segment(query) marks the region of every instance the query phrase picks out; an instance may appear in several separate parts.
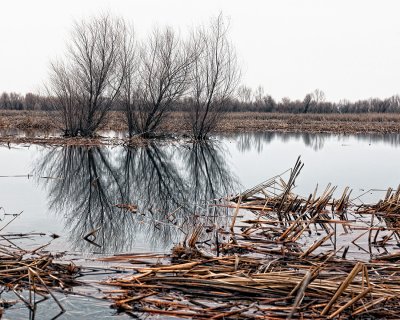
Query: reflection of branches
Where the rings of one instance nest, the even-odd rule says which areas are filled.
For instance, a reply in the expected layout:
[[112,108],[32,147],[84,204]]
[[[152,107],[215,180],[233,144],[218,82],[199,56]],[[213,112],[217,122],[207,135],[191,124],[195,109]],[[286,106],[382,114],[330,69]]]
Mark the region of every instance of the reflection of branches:
[[313,148],[316,151],[323,149],[324,146],[327,139],[331,137],[336,137],[340,141],[345,141],[351,137],[354,137],[358,142],[371,144],[376,143],[388,145],[395,147],[400,146],[400,135],[396,133],[392,134],[373,134],[375,133],[368,134],[346,135],[335,135],[328,133],[287,133],[265,132],[257,132],[253,133],[244,133],[237,135],[236,139],[237,143],[237,147],[240,152],[246,152],[254,149],[259,153],[263,151],[263,147],[271,142],[275,139],[279,139],[279,141],[286,142],[290,140],[302,140],[305,146]]
[[194,143],[187,149],[183,150],[182,157],[187,168],[188,194],[188,205],[187,209],[191,212],[193,217],[195,217],[187,227],[189,233],[190,229],[199,224],[213,226],[218,229],[220,226],[227,225],[227,219],[229,219],[226,208],[214,206],[209,209],[208,204],[212,199],[219,203],[219,198],[223,197],[233,192],[239,187],[239,183],[237,179],[229,169],[226,162],[226,155],[220,144],[207,142]]
[[309,147],[312,147],[313,150],[318,151],[322,149],[324,147],[325,141],[327,137],[331,136],[331,134],[321,133],[314,134],[312,133],[301,133],[300,135],[305,145]]
[[272,132],[263,132],[261,133],[245,133],[238,135],[237,142],[237,147],[240,152],[244,152],[249,151],[253,148],[255,148],[256,149],[258,153],[262,152],[264,143],[265,144],[269,143],[276,137],[276,133]]
[[218,198],[233,192],[239,184],[228,168],[226,163],[224,151],[221,145],[216,143],[202,142],[194,143],[188,148],[183,151],[183,160],[187,167],[189,190],[188,199],[192,205],[204,207],[209,200]]
[[124,176],[124,192],[131,201],[138,205],[138,211],[142,216],[146,223],[135,224],[135,228],[140,227],[142,232],[149,236],[153,244],[161,242],[166,245],[170,243],[174,239],[173,234],[176,230],[176,226],[170,226],[178,221],[170,213],[184,205],[184,199],[185,183],[178,171],[171,154],[167,152],[168,150],[159,148],[154,143],[149,146],[138,148],[125,148],[120,159],[120,170]]
[[262,153],[264,145],[271,143],[275,139],[279,139],[283,142],[286,142],[290,140],[297,140],[302,139],[304,143],[307,147],[312,147],[316,151],[317,151],[323,148],[325,141],[327,137],[331,136],[331,134],[321,133],[286,133],[264,132],[257,132],[253,133],[243,133],[239,135],[237,139],[237,147],[240,152],[244,152],[249,151],[254,148],[258,153]]
[[120,159],[121,171],[124,175],[124,192],[131,201],[138,205],[139,218],[145,223],[135,224],[135,228],[140,227],[140,231],[150,238],[153,245],[162,243],[166,246],[177,240],[180,233],[177,233],[178,228],[185,233],[189,232],[199,217],[199,207],[206,208],[208,200],[223,196],[232,191],[235,185],[233,177],[227,168],[223,153],[218,151],[215,145],[204,143],[195,143],[189,148],[182,148],[180,153],[183,161],[183,171],[179,170],[177,164],[179,159],[175,158],[176,151],[175,147],[165,147],[161,148],[154,144],[148,146],[144,148],[126,148]]
[[[66,218],[66,227],[75,249],[83,249],[86,245],[91,249],[98,249],[92,245],[100,245],[103,252],[130,250],[136,235],[144,236],[149,245],[160,247],[170,245],[182,235],[178,230],[188,233],[203,217],[208,201],[225,195],[232,192],[238,184],[228,169],[223,152],[219,151],[217,144],[195,143],[190,148],[162,147],[152,144],[146,147],[134,148],[114,148],[111,153],[110,148],[93,148],[71,147],[57,148],[50,151],[43,157],[37,170],[38,176],[50,177],[44,180],[49,194],[50,210],[64,214]],[[127,212],[126,209],[138,207],[136,212]],[[95,234],[95,244],[90,242]],[[214,217],[222,214],[214,212]],[[87,236],[88,241],[81,240]],[[126,204],[117,207],[116,204]],[[212,223],[216,221],[206,220]]]
[[394,147],[398,147],[400,144],[400,135],[397,133],[388,133],[382,134],[372,133],[370,134],[364,134],[356,135],[357,140],[363,142],[368,142],[369,144],[376,143],[386,144],[391,146]]
[[201,208],[205,208],[209,200],[217,198],[232,192],[238,184],[227,167],[223,152],[218,151],[217,146],[209,143],[196,143],[187,148],[180,148],[183,162],[183,172],[177,168],[178,159],[174,155],[176,151],[175,147],[161,148],[154,144],[144,148],[126,148],[121,159],[121,170],[124,174],[124,193],[138,206],[138,210],[144,223],[135,225],[135,227],[140,226],[142,232],[150,237],[152,244],[160,244],[169,245],[172,241],[177,240],[177,227],[187,234],[200,216]]
[[100,245],[103,252],[117,250],[117,248],[125,247],[129,244],[127,233],[129,227],[133,221],[131,213],[124,213],[116,208],[115,204],[125,201],[124,194],[119,175],[111,160],[109,149],[73,147],[66,147],[59,149],[54,149],[45,155],[38,168],[41,176],[54,177],[45,181],[48,190],[50,207],[52,211],[65,213],[66,219],[66,225],[70,232],[70,238],[75,248],[82,249],[89,244],[82,240],[87,234],[98,228],[95,242]]

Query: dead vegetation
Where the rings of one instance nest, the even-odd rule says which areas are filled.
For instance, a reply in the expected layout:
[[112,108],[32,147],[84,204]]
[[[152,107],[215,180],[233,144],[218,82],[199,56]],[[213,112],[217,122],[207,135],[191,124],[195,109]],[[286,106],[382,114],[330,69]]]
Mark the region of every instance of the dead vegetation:
[[294,193],[295,182],[303,164],[298,160],[291,172],[274,177],[215,206],[227,208],[231,218],[230,225],[197,224],[183,242],[175,247],[170,255],[139,254],[119,255],[105,260],[131,263],[134,271],[131,275],[108,280],[104,284],[120,287],[104,291],[116,308],[135,315],[143,313],[167,316],[200,319],[321,319],[374,318],[396,319],[400,310],[400,295],[399,238],[400,190],[388,190],[385,198],[371,205],[361,202],[362,197],[351,198],[351,191],[347,188],[340,194],[335,193],[337,188],[329,185],[320,195],[317,189],[306,198]]
[[[0,309],[1,315],[5,309],[13,305],[19,301],[26,305],[30,311],[34,313],[38,303],[48,299],[50,297],[58,306],[61,314],[65,312],[64,308],[57,298],[54,293],[54,289],[66,290],[79,283],[75,280],[80,274],[80,268],[71,263],[63,263],[57,262],[58,257],[53,255],[45,250],[48,244],[42,245],[32,249],[23,249],[18,243],[23,240],[46,236],[41,233],[6,233],[2,232],[5,227],[19,216],[17,213],[7,224],[0,229],[0,285],[2,289],[1,293],[6,292],[13,292],[18,300],[7,300],[1,299]],[[54,238],[58,237],[56,234],[51,237]],[[24,292],[29,294],[27,298]]]
[[[335,186],[328,185],[321,193],[317,188],[307,198],[294,193],[296,180],[303,166],[299,158],[293,168],[237,195],[210,203],[193,222],[192,229],[185,232],[185,238],[173,248],[171,254],[158,254],[134,253],[102,258],[104,262],[113,263],[113,268],[96,269],[107,275],[122,268],[133,272],[99,282],[105,298],[113,302],[113,307],[137,317],[141,314],[200,319],[297,319],[398,318],[400,291],[399,242],[400,189],[388,189],[383,199],[372,204],[363,203],[362,196],[352,197],[352,190],[346,188],[340,193]],[[45,251],[46,245],[27,250],[20,247],[19,240],[43,235],[2,233],[3,229],[19,215],[15,215],[0,231],[0,282],[3,289],[14,293],[19,300],[2,302],[3,309],[21,300],[33,313],[38,302],[35,296],[53,299],[63,314],[64,309],[54,292],[58,290],[67,293],[71,287],[78,284],[76,277],[88,274],[87,268],[78,268],[74,264],[56,262],[56,257]],[[81,240],[94,241],[97,230],[93,230]],[[121,203],[116,206],[135,212],[138,208]],[[221,220],[217,215],[225,214]],[[120,268],[115,263],[123,263]]]
[[219,129],[220,132],[249,132],[254,131],[261,132],[265,131],[284,132],[330,133],[345,134],[380,133],[380,134],[391,133],[399,133],[400,129],[399,125],[400,121],[400,114],[381,114],[377,113],[361,114],[295,114],[273,113],[249,113],[229,113]]
[[[223,133],[262,132],[292,132],[325,133],[358,134],[367,133],[400,133],[400,114],[379,114],[375,113],[367,114],[296,114],[240,112],[236,113],[228,113],[214,132]],[[62,141],[61,133],[50,119],[51,114],[41,111],[0,111],[0,129],[2,142],[18,142],[22,135],[25,141],[35,141],[35,139],[45,139],[56,136]],[[190,134],[191,127],[183,125],[186,115],[181,112],[170,112],[165,122],[161,123],[160,132],[186,135]],[[108,120],[100,130],[104,131],[128,132],[128,126],[121,111],[112,111],[108,116]]]
[[[68,310],[63,301],[63,295],[83,296],[94,301],[101,299],[95,296],[97,291],[87,280],[88,276],[100,279],[106,274],[113,274],[123,272],[109,267],[83,266],[77,266],[67,256],[68,252],[52,253],[47,249],[54,240],[61,236],[54,234],[49,234],[37,232],[23,233],[7,232],[7,227],[23,213],[9,214],[1,206],[0,209],[2,214],[0,232],[0,319],[5,314],[10,317],[16,317],[14,311],[5,309],[11,308],[17,304],[23,304],[29,311],[29,319],[35,319],[38,311],[40,304],[46,301],[55,304],[47,318],[57,319]],[[82,288],[81,292],[77,288]],[[50,306],[47,302],[46,307]]]

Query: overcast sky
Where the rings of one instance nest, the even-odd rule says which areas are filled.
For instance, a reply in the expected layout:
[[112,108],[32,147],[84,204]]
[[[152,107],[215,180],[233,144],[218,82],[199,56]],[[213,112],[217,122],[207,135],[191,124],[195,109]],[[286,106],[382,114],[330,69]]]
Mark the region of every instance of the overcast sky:
[[230,34],[239,56],[243,72],[242,83],[252,87],[262,85],[267,93],[278,99],[288,96],[292,99],[303,98],[305,94],[318,88],[324,91],[328,99],[337,101],[343,98],[352,100],[373,97],[386,97],[400,92],[400,1],[370,0],[246,0],[141,0],[0,0],[0,91],[37,92],[46,80],[50,60],[62,55],[73,20],[108,11],[133,21],[136,31],[142,35],[155,25],[171,25],[183,31],[197,23],[203,23],[220,12],[230,19]]

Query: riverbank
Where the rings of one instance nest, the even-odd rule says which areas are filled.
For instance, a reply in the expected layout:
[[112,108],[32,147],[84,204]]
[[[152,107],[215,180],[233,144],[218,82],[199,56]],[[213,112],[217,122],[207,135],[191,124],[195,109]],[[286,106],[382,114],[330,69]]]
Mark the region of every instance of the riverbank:
[[[228,113],[214,132],[220,134],[255,132],[300,133],[363,134],[368,133],[384,134],[391,133],[400,133],[400,114],[292,114],[240,112],[236,113]],[[108,139],[97,138],[93,139],[65,139],[59,136],[60,131],[51,120],[51,114],[41,111],[4,111],[0,112],[0,143],[73,144],[87,145],[103,143],[108,144],[118,144],[128,142],[123,137],[123,133],[128,130],[122,112],[111,112],[107,124],[101,128],[102,132],[111,131],[122,133],[120,138]],[[172,134],[176,137],[188,137],[190,130],[189,126],[185,124],[185,114],[180,112],[172,112],[160,128],[160,132],[168,136]],[[134,143],[142,143],[136,139]]]

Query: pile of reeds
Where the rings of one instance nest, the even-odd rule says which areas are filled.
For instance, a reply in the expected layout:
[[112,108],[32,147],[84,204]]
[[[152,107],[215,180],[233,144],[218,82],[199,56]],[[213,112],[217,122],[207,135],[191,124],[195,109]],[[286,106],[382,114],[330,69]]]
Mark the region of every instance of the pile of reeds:
[[[104,282],[120,289],[104,291],[117,308],[136,315],[140,313],[177,317],[204,319],[258,318],[279,319],[286,318],[309,319],[355,318],[359,317],[397,319],[400,311],[400,266],[395,262],[400,256],[397,250],[399,237],[398,215],[400,211],[400,190],[388,190],[386,198],[373,205],[357,204],[350,198],[351,192],[347,187],[338,198],[334,199],[336,187],[328,186],[318,197],[317,190],[308,197],[303,198],[293,192],[296,179],[303,167],[299,158],[285,181],[281,174],[230,199],[226,206],[231,207],[232,218],[230,227],[200,225],[195,227],[190,237],[173,249],[171,254],[163,256],[130,254],[108,258],[107,261],[124,261],[133,264],[134,274]],[[239,210],[244,218],[238,220]]]
[[89,138],[79,137],[73,138],[58,136],[54,136],[50,135],[46,136],[34,136],[32,137],[28,136],[8,135],[0,136],[0,144],[10,147],[12,144],[16,145],[27,144],[25,145],[35,144],[39,145],[62,146],[74,146],[91,147],[98,146],[117,145],[121,145],[125,143],[124,139],[117,138],[97,137]]
[[[0,235],[0,284],[2,291],[13,292],[31,311],[35,311],[35,294],[44,297],[51,296],[55,302],[60,308],[61,312],[65,311],[63,307],[58,300],[52,291],[55,288],[63,290],[69,288],[77,283],[75,279],[79,276],[80,269],[71,263],[66,264],[53,261],[57,258],[42,249],[46,246],[41,246],[32,250],[25,250],[15,243],[20,240],[33,237],[41,234],[32,233],[28,234],[12,234],[8,233]],[[24,296],[23,292],[29,292],[29,299]],[[8,307],[13,304],[2,304],[2,307]]]
[[232,318],[286,318],[290,316],[294,318],[334,318],[339,315],[346,317],[361,315],[382,318],[395,318],[399,310],[399,267],[395,265],[352,263],[341,264],[340,261],[330,262],[313,262],[298,260],[291,257],[282,257],[271,259],[234,255],[211,259],[197,259],[190,262],[175,263],[166,265],[154,265],[137,269],[138,273],[132,276],[110,281],[112,285],[121,287],[121,289],[108,291],[115,302],[115,306],[126,311],[205,319]]

